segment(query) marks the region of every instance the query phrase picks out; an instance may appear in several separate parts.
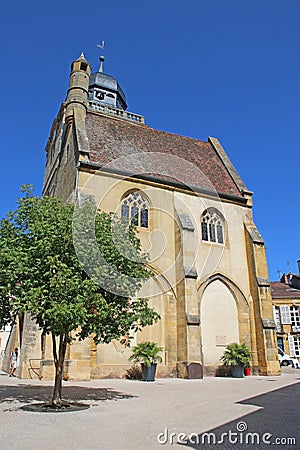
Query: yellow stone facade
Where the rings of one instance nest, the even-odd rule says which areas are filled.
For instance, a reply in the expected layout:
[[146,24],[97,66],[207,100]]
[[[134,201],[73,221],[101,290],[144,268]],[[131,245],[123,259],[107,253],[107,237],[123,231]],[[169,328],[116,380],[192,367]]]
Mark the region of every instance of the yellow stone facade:
[[[285,353],[298,360],[300,363],[300,275],[295,275],[290,273],[282,276],[281,281],[275,282],[271,282],[271,291],[273,302],[273,314],[276,327],[277,339],[278,345]],[[298,262],[299,272],[300,274],[300,259]]]
[[[82,55],[72,66],[69,91],[53,124],[46,150],[47,158],[44,187],[44,195],[56,195],[67,201],[76,201],[85,194],[93,195],[100,210],[119,213],[122,200],[131,192],[140,192],[148,205],[148,227],[136,227],[143,247],[150,255],[149,266],[155,275],[144,287],[141,294],[148,296],[150,305],[161,315],[161,321],[135,335],[133,343],[149,340],[155,341],[164,349],[162,354],[163,362],[158,367],[158,376],[192,378],[215,374],[226,345],[234,341],[248,344],[252,354],[251,368],[254,374],[278,375],[280,371],[277,356],[277,345],[264,243],[252,219],[252,193],[247,190],[217,139],[210,137],[206,143],[191,141],[191,145],[203,145],[216,155],[217,170],[223,170],[235,194],[225,194],[206,186],[202,189],[190,189],[186,184],[174,181],[175,176],[161,175],[169,163],[162,158],[155,176],[132,174],[119,168],[113,170],[107,162],[92,163],[92,156],[103,147],[95,148],[94,140],[101,138],[103,129],[131,126],[132,142],[139,133],[155,135],[136,115],[131,116],[116,108],[94,110],[88,100],[90,67]],[[69,379],[123,377],[131,365],[128,361],[131,351],[117,342],[95,346],[91,338],[81,342],[73,342],[68,349],[64,376]],[[33,377],[52,378],[54,372],[51,351],[51,344],[47,337],[42,337],[28,316],[21,331],[16,331],[10,342],[13,346],[22,334],[20,377]],[[203,239],[202,220],[208,210],[222,221],[223,243]],[[103,145],[114,151],[113,142],[119,137],[114,135],[111,142],[108,134],[103,132]],[[126,157],[131,157],[136,151],[126,146]],[[177,144],[182,139],[188,147],[190,140],[176,136]],[[184,160],[181,153],[182,172],[187,173]],[[99,129],[90,128],[94,120],[99,122]],[[143,148],[139,148],[139,159],[145,157]],[[170,163],[179,155],[168,155]],[[178,180],[184,177],[178,170]],[[150,164],[146,157],[142,164]],[[148,155],[152,151],[147,147]]]

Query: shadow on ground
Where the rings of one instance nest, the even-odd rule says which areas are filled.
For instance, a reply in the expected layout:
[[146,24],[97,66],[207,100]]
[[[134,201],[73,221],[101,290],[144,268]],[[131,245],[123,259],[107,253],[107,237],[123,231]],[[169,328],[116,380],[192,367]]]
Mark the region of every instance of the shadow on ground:
[[[213,449],[240,450],[249,448],[254,449],[271,449],[273,444],[274,448],[291,449],[295,450],[300,448],[299,408],[300,404],[300,382],[292,385],[269,392],[255,397],[249,398],[237,403],[247,405],[254,405],[262,408],[252,413],[242,416],[237,420],[231,421],[219,427],[208,430],[204,433],[198,434],[196,432],[189,436],[185,443],[181,442],[186,448],[203,449]],[[218,409],[222,408],[221,404]]]
[[[21,385],[8,386],[0,385],[0,403],[14,403],[18,402],[23,403],[27,403],[39,401],[44,402],[48,402],[51,400],[53,388],[52,386],[40,386],[19,384]],[[135,398],[133,395],[117,391],[110,388],[93,388],[78,386],[64,386],[62,392],[63,400],[70,401],[88,401],[92,403],[110,400],[118,401],[119,400]]]

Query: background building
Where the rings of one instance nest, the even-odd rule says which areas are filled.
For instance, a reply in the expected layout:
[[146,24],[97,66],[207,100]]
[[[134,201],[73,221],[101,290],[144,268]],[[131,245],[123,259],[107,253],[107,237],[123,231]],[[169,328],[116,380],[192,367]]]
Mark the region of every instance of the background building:
[[300,305],[300,259],[298,262],[299,271],[299,275],[291,274],[284,274],[279,282],[271,282],[271,291],[273,302],[273,312],[276,330],[278,345],[283,351],[293,357],[300,358],[300,315],[299,311]]
[[[142,295],[149,297],[149,302],[161,316],[161,321],[137,334],[134,341],[153,340],[163,347],[163,362],[158,368],[158,376],[200,377],[204,374],[214,374],[226,346],[232,342],[245,342],[251,350],[253,372],[268,375],[280,374],[264,242],[252,219],[252,194],[243,183],[218,140],[214,138],[202,141],[155,130],[146,125],[143,116],[126,111],[126,97],[118,82],[112,77],[103,73],[103,58],[98,72],[91,74],[91,68],[83,54],[71,66],[69,91],[53,123],[46,149],[47,157],[43,195],[58,196],[67,201],[80,202],[84,195],[93,195],[100,209],[114,212],[125,220],[133,220],[144,248],[150,255],[149,265],[155,275],[143,289]],[[83,342],[75,342],[67,348],[66,377],[80,379],[123,376],[130,365],[127,361],[131,351],[117,342],[96,346],[90,339]],[[52,375],[51,343],[46,336],[41,340],[36,326],[27,315],[15,336],[22,336],[20,376],[25,377],[35,374],[45,378]]]

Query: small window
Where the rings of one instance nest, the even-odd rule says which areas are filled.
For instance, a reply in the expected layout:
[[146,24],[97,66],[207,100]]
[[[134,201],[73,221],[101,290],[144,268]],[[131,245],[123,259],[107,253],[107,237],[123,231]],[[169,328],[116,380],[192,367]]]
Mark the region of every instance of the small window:
[[105,97],[105,93],[101,91],[99,91],[95,93],[96,98],[100,99],[98,100],[103,100]]
[[141,227],[146,228],[148,228],[148,209],[145,205],[141,210]]
[[283,338],[278,336],[277,337],[278,348],[278,352],[279,354],[281,350],[282,353],[284,353],[283,350],[284,346],[283,342]]
[[290,309],[289,305],[281,305],[280,308],[281,323],[284,324],[291,324],[291,316]]
[[290,353],[292,357],[292,355],[291,347],[293,347],[294,355],[299,358],[300,356],[300,336],[290,336],[291,340],[293,340],[293,346],[291,345],[291,341],[289,342],[290,346]]
[[87,64],[83,62],[81,62],[80,65],[80,70],[86,71],[87,67]]
[[212,242],[216,242],[215,228],[215,224],[211,222],[209,224],[209,240]]
[[216,210],[212,209],[207,209],[204,213],[201,220],[201,224],[202,240],[222,244],[224,244],[224,222],[220,214]]
[[216,226],[217,232],[217,240],[218,242],[223,244],[224,240],[223,233],[223,226],[221,222],[222,221],[219,221]]
[[129,219],[135,225],[143,228],[148,228],[148,224],[149,220],[148,216],[149,206],[147,201],[143,198],[139,192],[133,192],[124,198],[121,205],[121,218],[128,223]]
[[123,204],[121,208],[121,217],[125,219],[127,222],[129,219],[129,207],[127,203],[127,202]]
[[281,332],[282,330],[280,314],[280,310],[278,306],[273,305],[273,315],[275,323],[276,329],[277,332]]
[[206,221],[204,219],[201,224],[202,234],[202,240],[206,241],[210,240],[208,238],[208,225]]
[[290,306],[290,313],[291,319],[292,331],[300,331],[300,320],[299,307],[297,306]]

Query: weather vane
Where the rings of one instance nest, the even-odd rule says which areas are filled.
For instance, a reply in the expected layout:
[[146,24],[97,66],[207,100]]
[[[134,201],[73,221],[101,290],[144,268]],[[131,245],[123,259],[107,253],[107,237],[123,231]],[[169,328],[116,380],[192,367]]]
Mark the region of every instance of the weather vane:
[[[99,59],[100,59],[100,63],[99,72],[103,73],[103,63],[105,60],[104,56],[101,55]],[[105,44],[103,39],[101,42],[101,44],[97,44],[97,47],[103,50],[104,50],[104,46]]]
[[102,39],[101,44],[97,44],[97,47],[101,48],[103,51],[104,47],[104,45],[105,43]]

